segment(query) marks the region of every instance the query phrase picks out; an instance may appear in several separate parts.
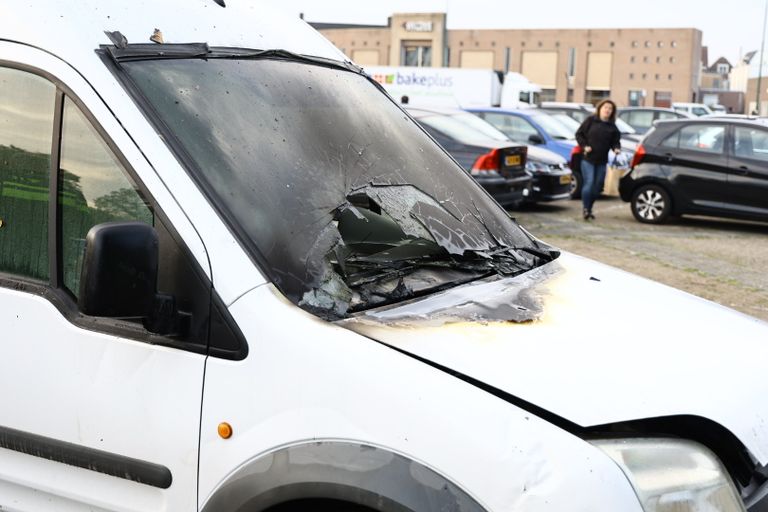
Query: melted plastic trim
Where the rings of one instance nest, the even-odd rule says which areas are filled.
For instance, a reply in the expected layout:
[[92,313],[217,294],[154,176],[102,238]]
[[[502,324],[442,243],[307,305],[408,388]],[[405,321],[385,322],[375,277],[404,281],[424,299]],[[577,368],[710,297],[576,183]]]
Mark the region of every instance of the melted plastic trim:
[[169,488],[172,483],[172,475],[170,470],[164,466],[104,451],[94,449],[5,427],[0,426],[0,447],[10,450],[112,476],[163,489]]

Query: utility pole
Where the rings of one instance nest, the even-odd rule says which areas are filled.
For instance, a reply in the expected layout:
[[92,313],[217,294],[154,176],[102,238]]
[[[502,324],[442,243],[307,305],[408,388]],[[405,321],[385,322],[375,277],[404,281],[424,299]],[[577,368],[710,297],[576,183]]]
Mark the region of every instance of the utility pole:
[[762,37],[760,56],[759,69],[757,84],[756,101],[756,108],[758,117],[761,113],[760,105],[761,87],[761,82],[763,65],[764,51],[765,42],[766,26],[766,20],[768,20],[768,0],[765,1],[764,23]]

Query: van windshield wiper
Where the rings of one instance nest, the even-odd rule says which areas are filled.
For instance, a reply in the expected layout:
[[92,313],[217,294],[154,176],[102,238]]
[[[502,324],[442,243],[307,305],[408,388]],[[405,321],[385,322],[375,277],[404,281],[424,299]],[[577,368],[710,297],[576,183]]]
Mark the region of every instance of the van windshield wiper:
[[103,46],[102,49],[117,63],[148,60],[201,59],[279,59],[338,68],[362,74],[362,68],[349,61],[338,61],[326,58],[303,55],[280,49],[260,50],[224,47],[211,47],[206,43],[128,43],[124,36],[119,32],[105,32],[115,46]]

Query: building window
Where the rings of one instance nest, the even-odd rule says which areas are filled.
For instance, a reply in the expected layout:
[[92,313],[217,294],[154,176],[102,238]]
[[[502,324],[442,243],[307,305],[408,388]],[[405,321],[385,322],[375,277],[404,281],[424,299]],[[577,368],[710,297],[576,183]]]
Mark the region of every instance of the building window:
[[558,41],[555,42],[555,47],[560,47],[560,42]]
[[657,44],[658,47],[661,48],[664,46],[664,45],[663,41],[658,41]]
[[672,95],[671,92],[661,91],[654,91],[654,102],[653,106],[658,107],[670,108],[671,106]]
[[673,74],[668,74],[668,80],[672,80],[673,78]]
[[540,41],[538,41],[538,47],[542,47],[543,43]]
[[643,61],[644,63],[648,63],[648,56],[644,56],[643,59]]
[[428,67],[432,65],[431,55],[432,51],[431,45],[415,42],[403,43],[402,52],[402,61],[404,66],[424,67]]
[[629,79],[632,80],[634,79],[634,73],[629,73]]
[[612,40],[609,44],[610,47],[615,47],[615,44]]
[[648,48],[651,46],[651,42],[647,40],[646,40],[644,44],[645,47]]
[[491,47],[495,47],[496,46],[496,42],[494,41],[491,42]]
[[585,90],[585,102],[595,105],[601,101],[610,98],[610,90]]
[[728,65],[723,63],[721,63],[717,65],[717,72],[720,74],[726,74],[729,72],[728,67]]
[[458,45],[463,47],[464,46],[464,42],[462,41],[460,41],[459,43],[460,44]]
[[656,63],[660,63],[661,62],[661,58],[662,57],[658,56],[656,58]]
[[628,106],[641,106],[643,98],[643,92],[639,90],[630,90],[628,96]]
[[633,48],[638,46],[638,41],[632,41],[631,45]]
[[669,58],[669,62],[671,63],[675,63],[675,57],[673,56]]
[[367,40],[363,42],[363,46],[367,46],[368,42]]
[[678,47],[677,46],[677,42],[673,40],[672,42],[671,40],[671,46],[674,48]]
[[630,59],[630,63],[634,63],[635,61],[635,56],[631,56]]
[[592,46],[592,42],[590,40],[587,44],[588,47],[591,47]]
[[521,43],[521,47],[525,47],[526,45],[525,41],[522,41]]
[[644,81],[647,77],[647,74],[645,73],[642,74],[642,78]]
[[659,80],[660,79],[660,75],[659,74],[655,74],[655,80]]

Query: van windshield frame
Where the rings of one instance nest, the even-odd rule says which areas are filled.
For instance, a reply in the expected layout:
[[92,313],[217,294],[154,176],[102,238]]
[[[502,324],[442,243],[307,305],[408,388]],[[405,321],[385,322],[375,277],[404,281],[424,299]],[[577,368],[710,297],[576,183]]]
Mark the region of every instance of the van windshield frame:
[[326,318],[343,318],[356,311],[411,298],[478,278],[519,274],[551,260],[559,253],[530,236],[370,78],[345,64],[329,65],[302,57],[294,58],[282,52],[230,52],[226,49],[212,49],[206,57],[138,57],[116,60],[116,76],[164,137],[170,147],[265,274],[289,300]]

